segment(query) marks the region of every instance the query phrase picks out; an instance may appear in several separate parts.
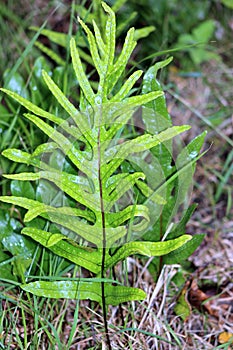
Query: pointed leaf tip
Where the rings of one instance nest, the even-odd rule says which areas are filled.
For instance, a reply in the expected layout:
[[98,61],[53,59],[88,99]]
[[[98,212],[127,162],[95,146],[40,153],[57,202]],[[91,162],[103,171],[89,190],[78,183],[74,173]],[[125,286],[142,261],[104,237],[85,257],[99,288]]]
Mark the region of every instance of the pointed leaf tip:
[[109,7],[106,3],[102,1],[101,4],[105,11],[109,13],[110,14],[114,14],[115,15],[111,8],[112,7]]

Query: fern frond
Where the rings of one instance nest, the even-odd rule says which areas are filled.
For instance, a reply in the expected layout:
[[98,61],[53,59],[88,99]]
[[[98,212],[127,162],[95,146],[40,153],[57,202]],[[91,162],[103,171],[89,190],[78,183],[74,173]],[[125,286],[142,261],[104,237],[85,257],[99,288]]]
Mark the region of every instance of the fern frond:
[[[74,37],[70,42],[70,51],[74,70],[79,84],[81,95],[79,108],[68,99],[49,74],[43,71],[43,79],[59,106],[57,110],[62,111],[62,117],[44,110],[17,94],[5,89],[0,89],[30,111],[23,116],[48,136],[49,141],[38,146],[32,154],[14,149],[4,151],[3,155],[12,161],[26,164],[37,168],[37,173],[27,172],[17,174],[3,175],[8,179],[24,181],[45,181],[58,190],[62,198],[60,206],[52,203],[42,203],[42,199],[34,199],[12,196],[0,197],[0,201],[23,207],[27,211],[23,220],[30,226],[23,229],[22,233],[30,237],[55,253],[94,273],[103,277],[107,270],[128,256],[135,253],[150,256],[158,256],[167,255],[188,242],[191,236],[183,235],[163,242],[129,241],[145,233],[151,222],[153,214],[146,201],[148,197],[156,209],[167,203],[167,199],[160,193],[155,193],[148,183],[146,174],[140,170],[135,171],[131,159],[132,154],[140,155],[162,147],[176,136],[189,129],[189,126],[171,126],[169,120],[154,133],[135,134],[132,139],[119,141],[118,133],[127,129],[126,124],[138,108],[148,106],[150,109],[157,100],[164,109],[164,94],[158,85],[153,88],[154,80],[144,82],[142,94],[132,95],[134,85],[144,72],[136,70],[118,89],[115,88],[120,80],[136,44],[134,27],[128,31],[120,54],[116,55],[116,21],[114,12],[107,4],[102,3],[106,16],[105,36],[102,36],[97,24],[93,22],[94,32],[80,19],[80,24],[86,33],[92,60],[99,77],[98,86],[95,93],[82,64],[80,50],[76,45]],[[26,290],[36,294],[57,297],[88,298],[100,302],[105,310],[104,302],[115,305],[128,300],[140,300],[145,297],[145,293],[137,289],[122,286],[116,287],[103,282],[75,284],[36,282],[21,287]],[[64,162],[68,167],[63,170],[63,162],[55,167],[51,161],[52,155],[57,152],[62,155]],[[41,217],[47,220],[47,232],[33,226],[36,217]],[[131,164],[131,172],[121,170],[125,161]],[[50,223],[56,224],[57,232],[50,232]],[[131,190],[133,204],[126,200]],[[74,207],[61,204],[70,200]],[[179,164],[184,165],[184,160],[181,156]],[[154,73],[161,67],[155,65]],[[65,120],[63,114],[68,116]],[[172,158],[168,156],[169,163]],[[71,167],[73,172],[68,172]]]

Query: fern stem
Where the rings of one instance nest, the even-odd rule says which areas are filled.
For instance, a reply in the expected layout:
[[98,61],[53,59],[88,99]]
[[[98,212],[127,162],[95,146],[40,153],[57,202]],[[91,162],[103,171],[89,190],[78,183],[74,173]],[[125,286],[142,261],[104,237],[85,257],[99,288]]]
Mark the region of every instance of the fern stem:
[[[101,172],[101,146],[100,129],[99,127],[98,136],[98,177],[99,183],[100,205],[101,210],[102,230],[103,243],[102,254],[101,275],[101,279],[105,278],[105,274],[104,272],[105,268],[106,246],[106,234],[105,219],[105,215],[103,197],[103,186]],[[107,313],[105,297],[105,284],[102,280],[101,285],[102,302],[103,314],[104,326],[105,330],[106,338],[107,345],[109,350],[112,350],[111,343],[109,335],[107,317]]]
[[[124,323],[124,318],[123,313],[122,304],[119,304],[119,310],[121,322],[123,327],[124,327],[125,321]],[[118,279],[116,277],[116,273],[114,265],[112,268],[112,272],[114,280]]]

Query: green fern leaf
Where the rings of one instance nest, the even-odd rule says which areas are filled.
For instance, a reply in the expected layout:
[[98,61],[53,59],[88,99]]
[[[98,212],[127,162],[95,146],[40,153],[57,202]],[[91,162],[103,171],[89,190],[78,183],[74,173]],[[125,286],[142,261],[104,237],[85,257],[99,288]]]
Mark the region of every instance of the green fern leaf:
[[52,233],[35,228],[31,227],[27,227],[22,230],[22,234],[26,235],[30,237],[43,246],[47,248],[57,255],[67,259],[72,262],[96,274],[99,274],[101,270],[102,251],[87,247],[76,244],[71,240],[66,241],[67,237],[59,234],[59,239],[61,240],[54,241],[54,233]]
[[[38,281],[22,285],[21,284],[21,288],[25,291],[30,292],[38,296],[42,296],[59,299],[61,298],[82,300],[89,299],[97,302],[102,303],[101,283],[97,282],[88,282],[82,281],[78,282],[72,281],[62,281],[50,282]],[[134,288],[122,286],[114,286],[108,283],[105,283],[105,289],[106,297],[105,295],[106,305],[111,305],[115,306],[127,301],[136,300],[143,300],[146,296],[145,292],[137,288]]]
[[184,235],[172,240],[161,242],[133,242],[127,243],[116,251],[116,252],[106,263],[108,268],[114,266],[118,262],[125,259],[127,257],[134,254],[139,254],[144,255],[149,257],[154,256],[162,256],[167,254],[181,247],[186,243],[192,239],[192,236],[188,235]]

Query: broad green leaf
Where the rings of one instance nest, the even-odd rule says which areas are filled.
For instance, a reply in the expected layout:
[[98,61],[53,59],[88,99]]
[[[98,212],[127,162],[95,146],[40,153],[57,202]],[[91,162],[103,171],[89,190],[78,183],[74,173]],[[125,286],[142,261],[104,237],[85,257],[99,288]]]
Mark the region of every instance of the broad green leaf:
[[213,35],[215,27],[215,22],[211,19],[203,22],[199,25],[194,28],[192,32],[192,34],[184,34],[180,35],[178,42],[178,47],[182,47],[182,49],[184,45],[197,44],[202,44],[202,46],[197,46],[188,48],[188,52],[190,53],[191,58],[196,65],[198,65],[205,61],[209,60],[210,59],[220,60],[220,56],[213,52],[208,50],[207,45]]
[[37,78],[37,80],[35,79],[33,79],[33,88],[36,89],[39,87],[35,84],[37,83],[38,85],[38,79],[40,79],[39,85],[45,86],[43,82],[43,80],[41,80],[42,74],[42,70],[45,70],[48,74],[52,75],[51,67],[48,61],[43,56],[39,56],[35,61],[34,65],[33,66],[33,76]]
[[[0,276],[3,277],[8,275],[10,279],[14,280],[18,278],[22,279],[25,272],[31,263],[32,258],[35,247],[35,243],[27,238],[19,234],[20,229],[21,230],[22,226],[19,222],[9,216],[5,210],[0,210],[0,247],[1,251],[0,256],[0,271],[5,268],[5,272]],[[7,264],[11,264],[10,266]]]
[[[199,155],[200,150],[203,144],[206,133],[207,132],[203,132],[203,133],[193,140],[185,147],[183,148],[181,152],[178,156],[175,163],[176,170],[178,175],[176,179],[177,183],[172,185],[176,188],[175,195],[173,197],[174,201],[170,200],[171,210],[170,216],[173,217],[178,210],[180,205],[184,202],[187,197],[187,194],[192,186],[193,176],[194,171],[197,160],[200,156]],[[173,177],[171,176],[169,180]]]
[[181,318],[184,322],[191,314],[192,309],[187,297],[187,289],[185,285],[184,287],[179,295],[175,305],[174,310],[177,316],[181,317]]
[[[143,112],[142,117],[146,127],[146,130],[151,133],[157,133],[172,125],[171,119],[166,106],[166,101],[164,95],[159,97],[159,98],[148,103],[144,109],[143,107]],[[172,56],[165,61],[157,62],[154,66],[150,67],[143,77],[143,81],[142,92],[145,94],[151,91],[161,91],[162,89],[160,83],[156,80],[156,76],[159,69],[163,68],[172,61]]]
[[32,68],[32,75],[30,80],[29,81],[29,85],[31,98],[30,99],[33,104],[39,106],[44,109],[46,110],[51,104],[51,97],[47,88],[45,84],[41,78],[42,78],[42,69],[46,70],[48,74],[52,75],[51,67],[48,62],[43,56],[39,56],[35,61],[35,62]]
[[[17,72],[15,72],[10,78],[7,83],[4,84],[4,86],[8,89],[9,89],[14,93],[22,95],[24,98],[28,98],[29,96],[28,90],[26,89],[26,85],[24,80],[22,76]],[[4,77],[5,82],[7,79],[7,77],[9,73],[8,70],[6,70],[3,77]],[[4,91],[7,89],[2,89],[0,90]]]
[[201,64],[202,62],[211,61],[209,60],[221,61],[221,59],[220,55],[219,55],[214,52],[208,51],[207,49],[201,48],[195,48],[195,50],[193,49],[192,51],[190,48],[190,55],[194,63],[197,65]]
[[34,244],[25,238],[20,235],[13,232],[11,232],[11,234],[6,237],[6,236],[2,239],[2,243],[4,247],[4,251],[5,250],[9,251],[14,258],[13,271],[15,275],[21,278],[22,278],[26,270],[30,265],[32,260],[33,252],[35,248]]
[[186,226],[186,225],[190,219],[193,213],[197,206],[197,204],[192,204],[185,212],[185,213],[182,218],[178,223],[167,236],[167,239],[171,239],[179,237],[182,234],[184,234]]
[[14,281],[18,280],[17,279],[17,277],[13,274],[12,267],[12,259],[11,255],[4,252],[3,251],[3,247],[1,243],[0,244],[0,273],[1,279],[6,279]]
[[[165,96],[161,96],[156,99],[146,104],[146,105],[142,110],[142,118],[146,128],[146,130],[152,134],[156,134],[161,131],[167,128],[171,127],[172,123],[171,118],[168,112],[166,104]],[[152,155],[158,160],[159,166],[156,170],[160,171],[160,174],[155,175],[155,169],[151,170],[147,175],[148,179],[152,176],[158,178],[167,178],[171,175],[172,171],[171,163],[172,161],[172,140],[168,140],[160,144],[155,147],[151,150]],[[162,89],[161,85],[156,79],[157,71],[162,68],[169,64],[172,58],[166,60],[161,62],[157,62],[154,66],[150,67],[144,76],[143,81],[142,92],[147,93],[152,90],[158,91]],[[164,210],[166,214],[166,206],[163,211],[163,218],[164,216]],[[156,201],[150,196],[152,200],[156,203]],[[158,228],[158,232],[162,229]],[[155,196],[158,196],[156,192]]]
[[[207,151],[205,151],[199,155],[198,156],[196,159],[194,159],[185,165],[185,166],[178,170],[169,177],[169,179],[160,186],[157,190],[153,192],[152,197],[149,198],[149,200],[153,200],[153,197],[157,195],[157,194],[163,192],[161,191],[169,187],[167,186],[171,184],[172,184],[175,179],[180,176],[180,174],[184,173],[185,171],[189,170],[190,166],[191,166],[195,163],[196,163],[198,159],[202,157]],[[171,200],[170,202],[169,200],[169,204],[173,206],[174,205]]]
[[[197,157],[204,143],[204,140],[206,136],[207,132],[205,131],[199,135],[190,142],[181,152],[178,156],[176,162],[176,167],[179,168],[183,167],[185,165]],[[193,167],[193,171],[195,168],[195,164],[196,166],[195,162],[192,167]]]
[[144,255],[149,257],[154,256],[162,256],[171,252],[177,249],[182,246],[187,242],[193,238],[189,235],[183,235],[178,238],[172,240],[161,242],[133,242],[127,243],[123,246],[119,248],[116,252],[107,262],[107,266],[108,268],[115,265],[118,262],[125,259],[127,257],[134,254],[139,254]]
[[[38,296],[42,296],[52,298],[61,299],[59,298],[73,299],[84,300],[89,299],[97,302],[102,304],[101,287],[101,283],[96,282],[74,281],[64,281],[50,282],[38,281],[22,285],[21,284],[21,288],[25,291],[30,292]],[[146,293],[138,288],[134,288],[122,286],[114,286],[108,283],[105,283],[105,301],[107,305],[111,305],[115,306],[121,303],[134,300],[142,300],[146,298]]]
[[7,108],[2,105],[0,105],[0,111],[1,115],[5,117],[5,122],[8,122],[10,118],[10,115],[7,109]]
[[199,41],[203,43],[208,43],[208,42],[211,38],[214,32],[215,26],[215,21],[211,19],[205,21],[199,25],[192,31],[193,36],[197,42],[198,41]]
[[178,264],[180,263],[192,255],[195,250],[199,247],[205,236],[204,234],[196,234],[187,242],[182,246],[175,250],[164,256],[163,257],[163,263],[166,264]]
[[34,199],[35,195],[35,191],[33,187],[30,182],[23,182],[16,180],[12,180],[11,183],[10,187],[11,189],[11,194],[14,196],[25,196],[30,199]]

